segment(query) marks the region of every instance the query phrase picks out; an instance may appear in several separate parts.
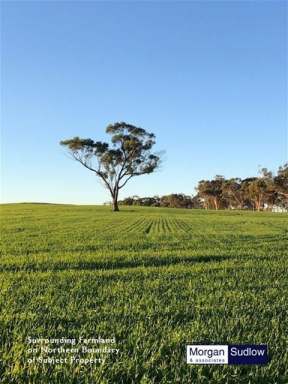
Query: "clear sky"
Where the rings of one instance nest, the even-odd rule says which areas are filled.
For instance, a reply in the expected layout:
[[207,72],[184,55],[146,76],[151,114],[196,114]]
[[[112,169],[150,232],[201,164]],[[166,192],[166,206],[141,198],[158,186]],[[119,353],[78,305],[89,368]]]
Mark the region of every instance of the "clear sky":
[[123,191],[121,197],[132,195],[148,196],[157,194],[180,193],[193,194],[197,181],[217,175],[246,177],[257,174],[259,164],[275,170],[287,160],[287,14],[287,2],[276,1],[210,2],[53,2],[2,2],[2,202],[39,201],[43,202],[98,203],[109,200],[109,196],[93,174],[68,158],[58,143],[61,139],[76,136],[105,139],[104,129],[111,122],[124,121],[140,126],[155,133],[157,138],[157,150],[166,150],[162,167],[156,174],[135,178]]

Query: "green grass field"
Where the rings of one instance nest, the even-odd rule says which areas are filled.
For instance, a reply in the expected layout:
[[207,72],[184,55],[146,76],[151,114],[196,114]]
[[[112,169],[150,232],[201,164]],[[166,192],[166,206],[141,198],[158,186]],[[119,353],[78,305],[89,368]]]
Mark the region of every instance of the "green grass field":
[[[1,266],[1,347],[0,376],[3,383],[67,384],[72,383],[172,383],[288,383],[287,320],[288,281],[287,276],[287,214],[222,211],[213,211],[128,207],[115,214],[106,207],[57,205],[13,204],[1,206],[2,243]],[[94,337],[99,335],[104,338],[115,337],[119,351],[118,357],[111,353],[102,363],[94,365],[64,364],[60,365],[28,364],[27,337]],[[190,343],[267,343],[271,360],[267,366],[203,366],[187,365],[185,361],[185,344]]]

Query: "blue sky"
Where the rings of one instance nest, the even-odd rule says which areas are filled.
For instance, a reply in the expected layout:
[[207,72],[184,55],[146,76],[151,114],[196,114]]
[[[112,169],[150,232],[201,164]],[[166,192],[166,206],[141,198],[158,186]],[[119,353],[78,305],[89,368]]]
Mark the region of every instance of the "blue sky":
[[179,192],[192,194],[199,179],[212,178],[217,174],[243,177],[256,175],[259,164],[275,170],[287,160],[287,39],[287,3],[278,1],[228,2],[6,2],[2,3],[2,201],[7,202],[36,201],[76,203],[99,203],[109,200],[109,196],[93,174],[68,158],[58,143],[61,139],[76,136],[105,139],[104,129],[111,122],[124,121],[140,126],[155,133],[157,138],[157,150],[166,150],[161,170],[152,175],[135,178],[123,190],[121,198],[133,194],[143,196]]

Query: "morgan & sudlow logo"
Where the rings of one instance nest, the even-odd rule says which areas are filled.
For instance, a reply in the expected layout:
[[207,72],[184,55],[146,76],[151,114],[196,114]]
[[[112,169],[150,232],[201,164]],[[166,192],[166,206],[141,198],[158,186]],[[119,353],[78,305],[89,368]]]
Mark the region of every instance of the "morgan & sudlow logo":
[[267,345],[221,345],[199,345],[196,344],[192,345],[186,345],[186,356],[188,364],[268,364],[268,349]]

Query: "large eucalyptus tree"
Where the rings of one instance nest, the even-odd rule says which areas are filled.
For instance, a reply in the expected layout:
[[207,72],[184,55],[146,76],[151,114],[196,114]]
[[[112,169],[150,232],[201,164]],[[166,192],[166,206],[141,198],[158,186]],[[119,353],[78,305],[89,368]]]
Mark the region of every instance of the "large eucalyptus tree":
[[159,166],[160,160],[159,154],[150,152],[155,142],[155,134],[149,133],[144,129],[124,122],[118,122],[107,126],[106,131],[111,137],[111,144],[99,141],[95,141],[89,138],[85,139],[77,137],[61,141],[60,144],[68,149],[74,159],[88,169],[96,174],[102,181],[111,194],[113,211],[119,211],[118,204],[118,200],[119,192],[127,183],[133,177],[151,173]]

